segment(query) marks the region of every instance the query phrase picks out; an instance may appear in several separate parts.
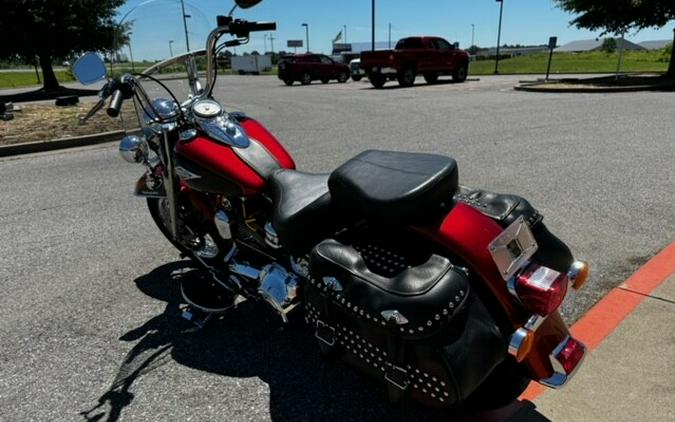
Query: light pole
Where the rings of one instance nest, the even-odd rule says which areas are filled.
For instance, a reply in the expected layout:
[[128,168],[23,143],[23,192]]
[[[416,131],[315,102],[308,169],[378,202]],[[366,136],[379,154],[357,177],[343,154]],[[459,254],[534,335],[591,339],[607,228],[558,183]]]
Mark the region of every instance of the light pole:
[[371,32],[372,30],[371,37],[371,50],[375,52],[375,0],[372,0],[372,17],[371,15],[372,21],[372,27]]
[[133,32],[128,32],[127,36],[129,37],[128,40],[128,45],[130,56],[131,63],[132,73],[135,73],[134,63],[131,45],[131,34],[132,36]]
[[263,54],[265,54],[267,51],[267,36],[269,35],[265,34],[264,35],[264,50]]
[[188,36],[187,23],[187,18],[191,18],[191,15],[185,13],[185,11],[184,0],[180,0],[181,3],[182,13],[184,28],[186,42],[186,46],[187,52],[190,52],[189,40]]
[[475,45],[475,24],[471,24],[472,28],[471,48],[472,47]]
[[172,40],[169,41],[170,57],[173,57],[172,44],[175,42]]
[[389,23],[388,28],[388,48],[391,49],[391,30],[392,26],[391,23]]
[[275,39],[277,38],[273,37],[273,34],[269,34],[270,45],[271,53],[274,54],[274,44],[273,44]]
[[499,62],[500,45],[501,29],[502,25],[503,7],[503,0],[495,0],[500,3],[500,14],[499,18],[498,35],[497,43],[496,58],[495,69],[494,73],[499,75],[499,68],[498,70]]
[[307,23],[303,23],[301,26],[305,27],[306,31],[306,51],[308,54],[310,50],[309,39],[309,26]]
[[347,38],[347,26],[345,25],[343,25],[344,31],[344,43],[346,44],[348,43]]

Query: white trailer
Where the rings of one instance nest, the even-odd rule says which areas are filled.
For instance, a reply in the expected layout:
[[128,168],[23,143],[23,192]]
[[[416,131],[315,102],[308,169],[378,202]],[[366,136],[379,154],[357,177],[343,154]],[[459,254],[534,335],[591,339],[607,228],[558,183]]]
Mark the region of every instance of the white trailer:
[[249,55],[245,56],[231,56],[231,66],[233,71],[242,74],[259,74],[263,72],[268,72],[272,70],[272,63],[270,55]]

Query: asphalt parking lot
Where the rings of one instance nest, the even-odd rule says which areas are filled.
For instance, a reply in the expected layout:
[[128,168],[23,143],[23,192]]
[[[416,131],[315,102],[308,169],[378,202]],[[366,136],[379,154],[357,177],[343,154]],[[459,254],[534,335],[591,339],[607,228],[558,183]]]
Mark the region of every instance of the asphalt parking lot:
[[[199,333],[183,332],[175,272],[187,266],[154,227],[143,202],[130,194],[142,170],[119,159],[115,144],[0,160],[0,283],[2,287],[0,329],[0,420],[189,420],[391,420],[430,417],[419,413],[397,413],[386,404],[386,397],[351,372],[318,358],[314,341],[303,332],[282,330],[272,314],[245,303],[212,330]],[[434,152],[451,155],[459,162],[461,184],[525,196],[544,214],[548,227],[568,243],[579,258],[590,260],[593,270],[588,286],[565,306],[565,316],[570,323],[674,238],[675,177],[672,115],[675,93],[579,94],[544,94],[517,92],[511,89],[521,76],[486,77],[463,84],[420,85],[415,88],[374,90],[367,82],[286,87],[274,77],[222,77],[215,93],[230,109],[240,109],[263,122],[286,145],[301,170],[328,171],[365,148]]]

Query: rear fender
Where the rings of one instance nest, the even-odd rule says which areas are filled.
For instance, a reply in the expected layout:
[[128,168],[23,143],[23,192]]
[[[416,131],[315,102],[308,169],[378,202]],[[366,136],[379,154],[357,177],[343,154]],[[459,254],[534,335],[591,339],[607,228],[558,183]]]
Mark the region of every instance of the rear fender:
[[[432,241],[442,249],[464,261],[478,275],[477,279],[495,299],[493,302],[499,304],[514,330],[523,326],[530,316],[521,308],[509,293],[505,282],[501,277],[487,246],[504,230],[495,222],[467,204],[457,203],[443,219],[439,226],[431,227],[415,227],[415,231]],[[550,362],[549,355],[552,351],[569,333],[568,328],[556,312],[545,320],[536,332],[534,347],[522,363],[528,367],[533,380],[545,379],[553,375],[553,369]]]

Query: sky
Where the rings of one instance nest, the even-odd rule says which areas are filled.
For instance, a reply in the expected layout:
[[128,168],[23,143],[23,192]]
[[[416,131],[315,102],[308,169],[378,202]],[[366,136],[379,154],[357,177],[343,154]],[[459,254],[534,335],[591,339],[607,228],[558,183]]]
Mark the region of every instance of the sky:
[[[305,40],[304,22],[309,25],[310,49],[314,52],[330,53],[332,40],[346,27],[347,42],[366,42],[371,40],[371,0],[342,0],[338,1],[314,0],[265,0],[254,8],[235,11],[235,16],[246,20],[277,21],[278,29],[273,33],[253,33],[249,44],[237,48],[237,53],[254,50],[270,52],[271,46],[268,37],[273,36],[274,50],[286,49],[286,40]],[[388,28],[391,23],[393,43],[401,37],[416,35],[432,35],[441,36],[466,48],[472,44],[472,23],[475,28],[475,44],[484,47],[496,46],[499,12],[499,3],[494,0],[376,0],[376,37],[378,41],[388,41]],[[134,20],[131,38],[134,59],[154,60],[168,58],[171,49],[175,55],[187,50],[181,15],[180,0],[129,0],[118,12],[118,20]],[[501,44],[547,44],[549,36],[557,36],[559,45],[576,40],[598,38],[601,31],[591,32],[569,26],[573,16],[555,7],[553,0],[504,0],[504,7]],[[226,15],[234,4],[233,0],[185,0],[186,13],[192,15],[188,20],[188,33],[191,50],[203,48],[209,31],[214,28],[217,14]],[[635,42],[651,40],[672,39],[675,22],[671,22],[665,28],[644,30],[626,35],[628,39]]]

